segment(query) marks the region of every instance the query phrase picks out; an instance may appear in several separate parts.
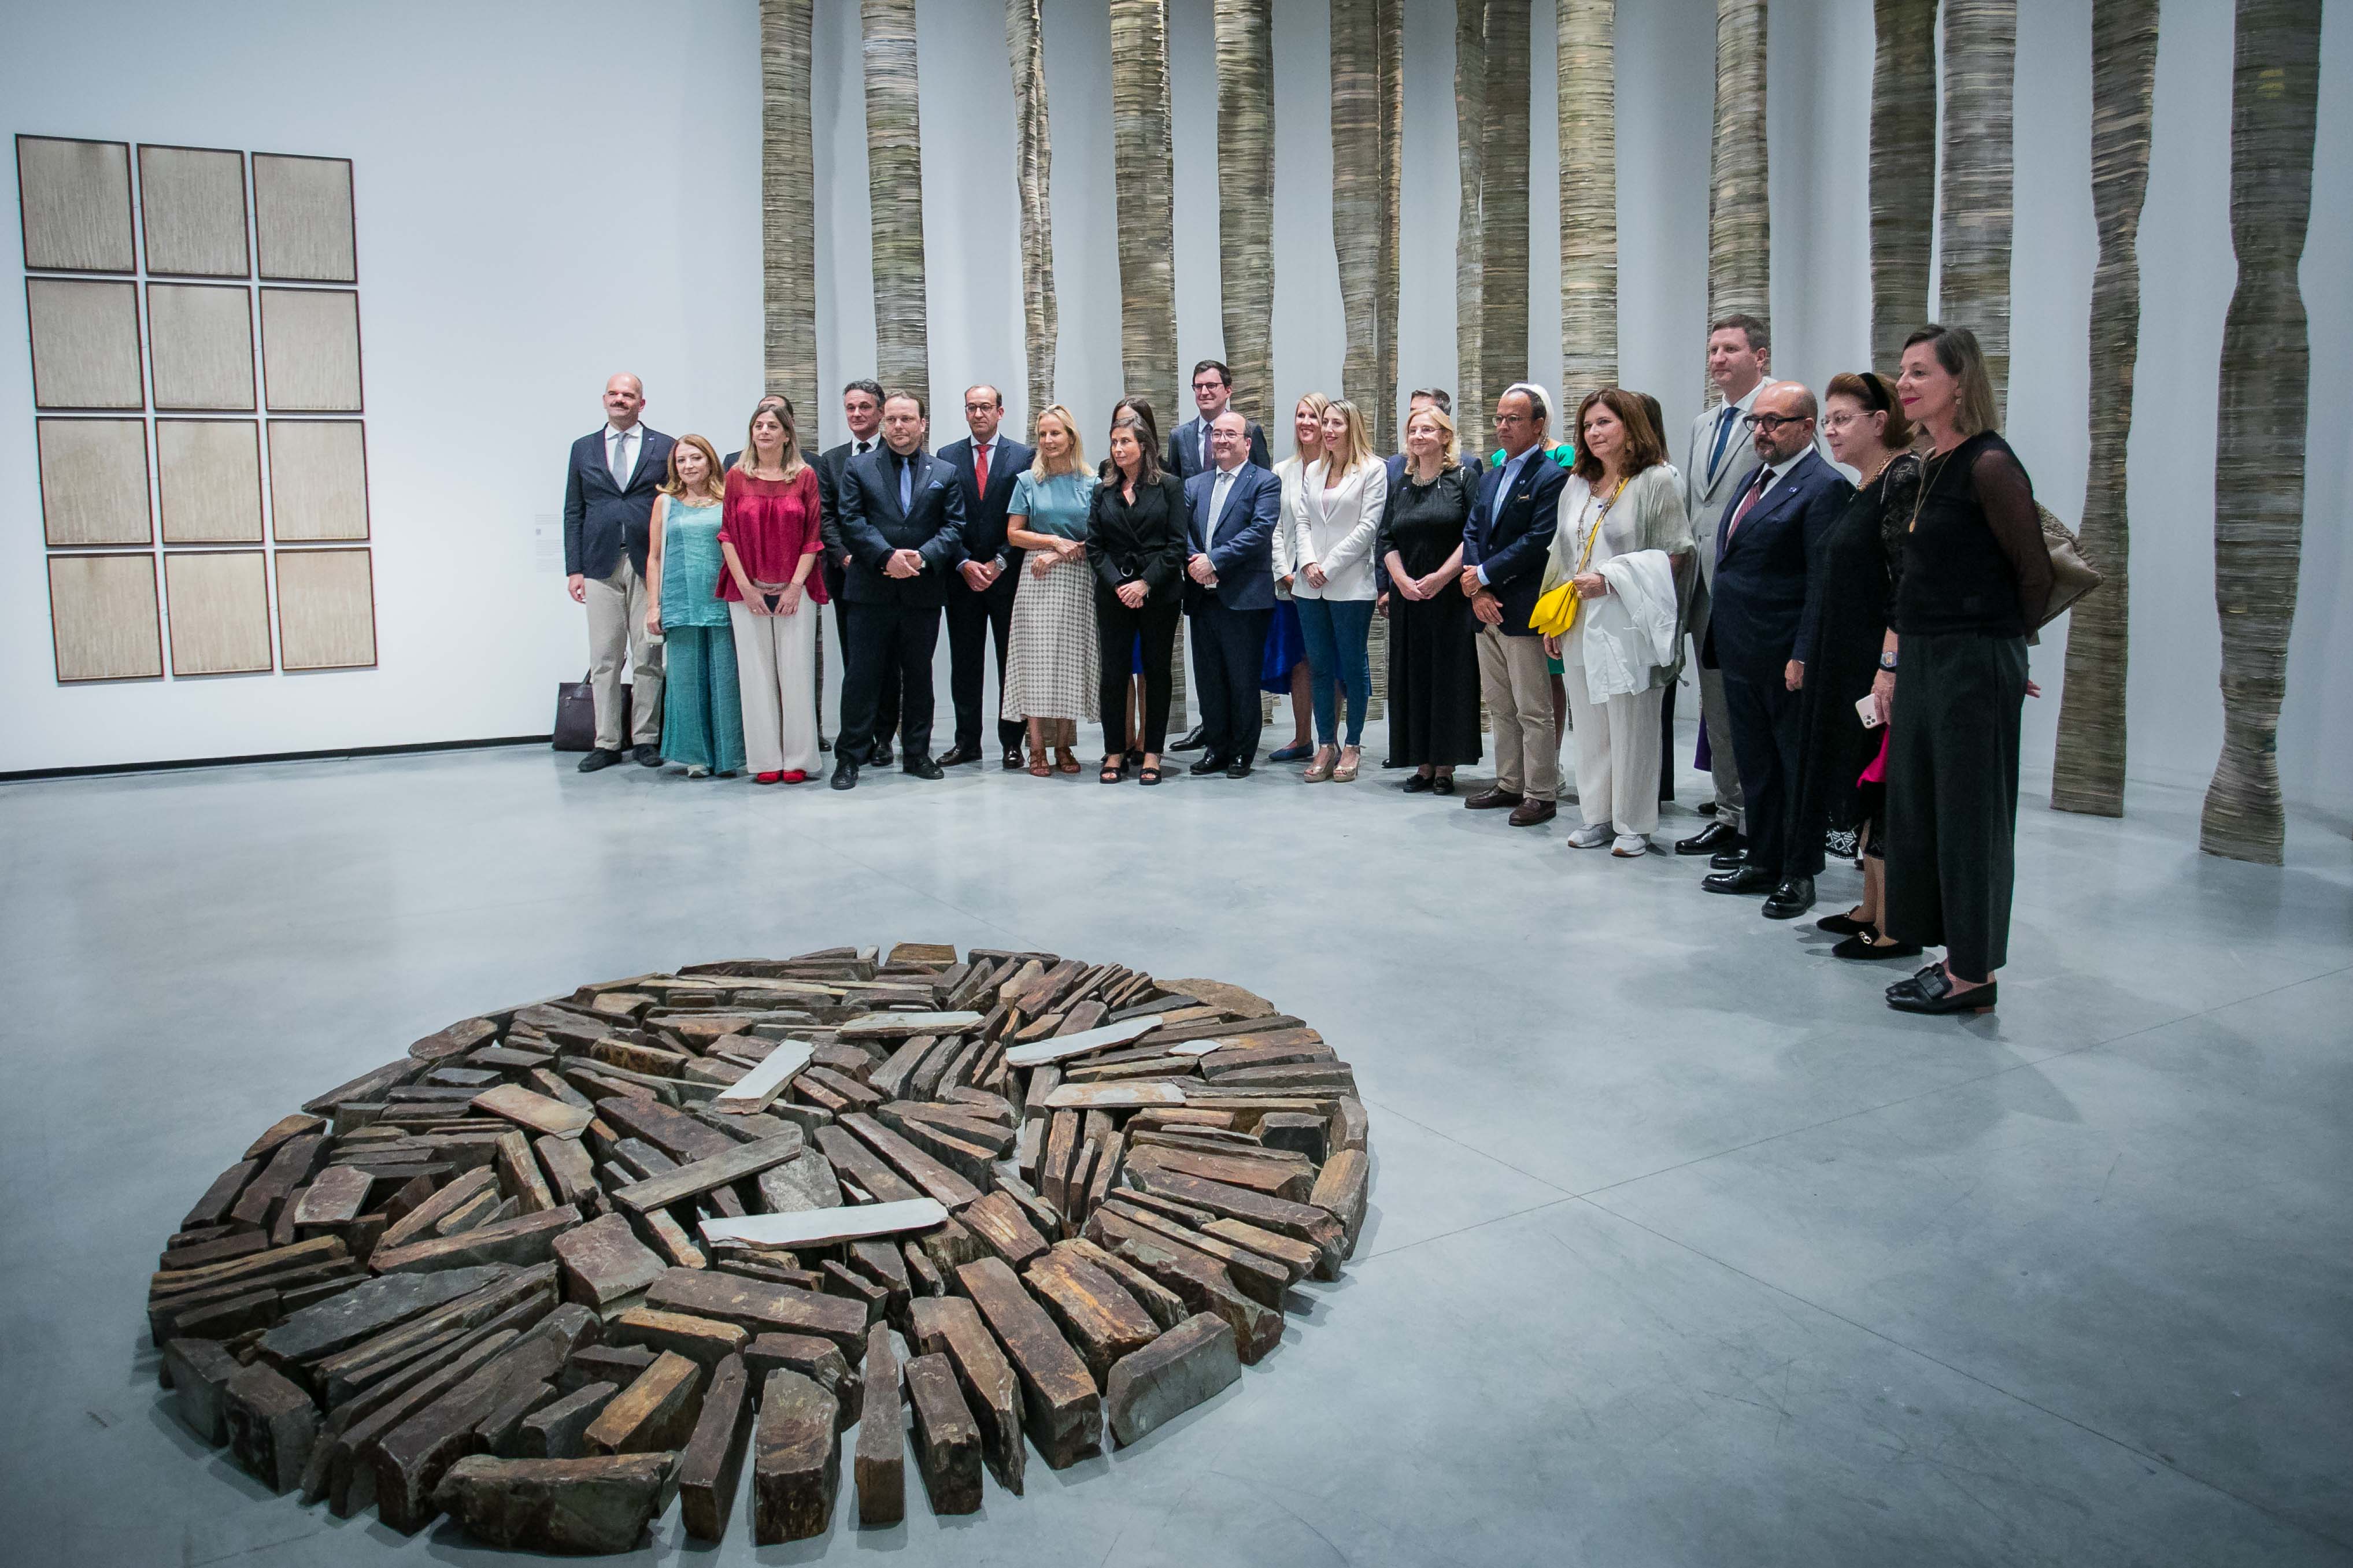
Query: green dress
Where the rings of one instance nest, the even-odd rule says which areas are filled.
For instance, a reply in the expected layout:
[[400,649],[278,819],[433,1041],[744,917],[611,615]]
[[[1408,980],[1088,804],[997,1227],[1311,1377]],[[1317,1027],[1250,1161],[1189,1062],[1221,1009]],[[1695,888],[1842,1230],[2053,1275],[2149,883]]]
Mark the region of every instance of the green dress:
[[662,535],[660,596],[661,620],[667,647],[662,752],[667,762],[723,774],[741,771],[746,763],[737,668],[728,605],[716,593],[725,563],[717,539],[723,510],[721,505],[684,506],[674,496],[668,500]]

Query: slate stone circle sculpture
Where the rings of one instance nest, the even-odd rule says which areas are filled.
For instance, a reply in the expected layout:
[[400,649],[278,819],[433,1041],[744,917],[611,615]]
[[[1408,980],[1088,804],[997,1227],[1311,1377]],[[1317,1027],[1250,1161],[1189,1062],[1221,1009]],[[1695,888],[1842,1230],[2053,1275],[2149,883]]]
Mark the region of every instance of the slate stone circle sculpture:
[[1277,1345],[1302,1281],[1336,1279],[1362,1229],[1370,1183],[1366,1119],[1350,1069],[1311,1027],[1240,987],[1033,952],[904,944],[688,965],[462,1020],[275,1122],[210,1186],[166,1243],[147,1303],[162,1381],[181,1420],[271,1488],[414,1533],[446,1513],[484,1543],[567,1554],[631,1551],[676,1498],[687,1536],[722,1540],[749,1456],[753,1540],[767,1545],[828,1532],[848,1456],[860,1525],[902,1519],[908,1444],[935,1513],[976,1512],[987,1474],[1018,1495],[1030,1450],[1056,1469],[1142,1436],[1217,1394]]

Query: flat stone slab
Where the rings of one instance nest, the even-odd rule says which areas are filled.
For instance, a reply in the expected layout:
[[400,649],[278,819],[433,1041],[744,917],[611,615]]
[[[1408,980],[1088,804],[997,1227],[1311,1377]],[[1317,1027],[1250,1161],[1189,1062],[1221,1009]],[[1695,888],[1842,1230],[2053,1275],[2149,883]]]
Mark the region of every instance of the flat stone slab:
[[480,1455],[460,1458],[442,1476],[434,1501],[480,1541],[501,1548],[567,1554],[612,1554],[635,1549],[664,1502],[672,1456],[663,1453],[573,1458],[502,1458]]
[[711,1103],[716,1110],[746,1114],[762,1110],[783,1092],[790,1082],[813,1059],[813,1047],[805,1042],[788,1039],[778,1043],[749,1073],[716,1095]]
[[1149,1082],[1140,1083],[1064,1084],[1047,1094],[1044,1104],[1047,1110],[1105,1110],[1185,1105],[1187,1098],[1184,1089],[1173,1083]]
[[967,1011],[941,1012],[886,1011],[867,1014],[838,1026],[835,1038],[845,1041],[901,1039],[918,1035],[947,1036],[976,1029],[985,1019],[981,1013]]
[[1008,1065],[1018,1069],[1044,1066],[1129,1043],[1164,1024],[1164,1015],[1154,1014],[1016,1047],[1007,1050],[1005,1059]]
[[1203,1403],[1240,1379],[1240,1368],[1234,1332],[1224,1321],[1209,1313],[1194,1315],[1113,1364],[1105,1385],[1105,1417],[1119,1446],[1127,1447],[1177,1415]]

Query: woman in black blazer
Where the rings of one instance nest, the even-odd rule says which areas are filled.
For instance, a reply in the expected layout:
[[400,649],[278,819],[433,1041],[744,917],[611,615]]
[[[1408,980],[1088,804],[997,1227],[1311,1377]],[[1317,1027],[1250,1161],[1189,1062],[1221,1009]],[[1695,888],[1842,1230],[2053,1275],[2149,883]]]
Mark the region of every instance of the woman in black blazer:
[[1089,555],[1097,576],[1096,601],[1101,661],[1100,696],[1106,750],[1099,782],[1116,784],[1124,775],[1127,749],[1121,721],[1137,638],[1141,637],[1145,692],[1141,784],[1156,785],[1162,779],[1160,762],[1172,692],[1171,667],[1187,550],[1186,510],[1181,480],[1161,468],[1147,422],[1130,412],[1114,418],[1110,438],[1111,470],[1094,494],[1089,523]]

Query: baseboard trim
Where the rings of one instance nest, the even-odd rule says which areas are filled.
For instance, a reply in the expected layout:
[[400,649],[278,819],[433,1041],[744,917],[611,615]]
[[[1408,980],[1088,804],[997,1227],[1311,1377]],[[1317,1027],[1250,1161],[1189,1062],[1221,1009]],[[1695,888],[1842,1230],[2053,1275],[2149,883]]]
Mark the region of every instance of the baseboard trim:
[[101,765],[0,772],[0,784],[198,769],[299,761],[331,760],[519,746],[550,744],[553,736],[545,734],[528,735],[187,759],[140,762]]

